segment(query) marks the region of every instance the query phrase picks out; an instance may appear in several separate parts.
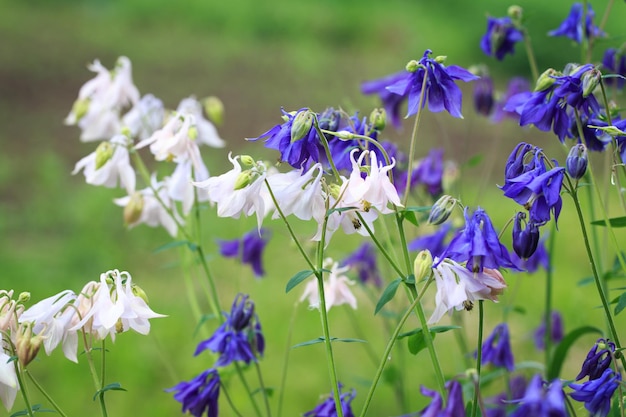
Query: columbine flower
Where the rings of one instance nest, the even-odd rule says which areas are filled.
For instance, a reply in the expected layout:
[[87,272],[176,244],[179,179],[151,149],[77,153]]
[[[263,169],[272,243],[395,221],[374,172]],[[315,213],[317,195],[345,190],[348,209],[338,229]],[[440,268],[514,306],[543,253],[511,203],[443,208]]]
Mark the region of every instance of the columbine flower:
[[448,399],[445,408],[443,408],[443,400],[439,392],[430,390],[423,386],[420,389],[422,395],[433,398],[430,404],[420,412],[420,416],[425,417],[461,417],[466,415],[463,399],[463,392],[461,384],[455,380],[446,381],[445,387],[448,391]]
[[510,340],[508,326],[504,322],[495,327],[490,336],[483,342],[482,349],[482,356],[481,363],[484,364],[490,363],[495,366],[505,368],[510,372],[514,370],[514,359],[510,344]]
[[189,97],[181,101],[176,111],[180,114],[185,114],[193,116],[194,125],[197,130],[197,140],[198,142],[212,147],[221,148],[225,146],[224,140],[219,137],[217,130],[213,124],[203,116],[203,108],[200,102],[193,97]]
[[[357,309],[357,300],[348,287],[355,284],[348,277],[342,274],[349,270],[348,266],[342,267],[338,267],[338,263],[329,258],[324,261],[324,268],[330,268],[328,279],[323,282],[326,307],[326,311],[329,311],[331,307],[348,303],[353,309]],[[306,286],[304,291],[300,299],[302,301],[308,298],[309,302],[309,307],[319,309],[320,307],[320,299],[317,278],[313,277]]]
[[565,398],[561,383],[558,379],[553,380],[546,392],[541,376],[537,374],[532,378],[527,387],[524,396],[520,399],[515,401],[518,405],[511,415],[511,417],[526,417],[530,416],[547,417],[568,417],[565,405]]
[[610,410],[612,396],[620,384],[622,380],[621,374],[614,371],[608,367],[599,378],[588,381],[582,384],[569,384],[569,387],[575,390],[570,395],[572,399],[580,402],[584,402],[584,406],[593,417],[603,417],[607,416]]
[[452,228],[451,223],[445,223],[431,234],[420,236],[409,243],[407,248],[411,251],[415,251],[428,250],[432,253],[434,257],[440,257],[446,247],[445,240]]
[[566,161],[566,170],[569,176],[573,179],[577,180],[583,177],[587,169],[588,160],[587,151],[587,147],[583,144],[580,143],[575,145],[571,148]]
[[616,346],[613,342],[600,338],[596,342],[589,352],[582,366],[581,370],[574,380],[582,380],[587,375],[591,381],[600,378],[605,371],[610,367],[612,359]]
[[86,182],[93,185],[101,185],[110,188],[118,187],[118,183],[125,187],[128,193],[132,193],[135,189],[135,184],[136,180],[135,173],[130,163],[129,153],[127,148],[129,139],[125,136],[120,134],[115,136],[109,141],[101,142],[96,151],[83,158],[77,162],[72,173],[73,175],[83,170]]
[[[550,339],[553,344],[557,344],[562,340],[564,336],[563,321],[561,314],[557,311],[552,311],[550,315],[550,324],[551,326]],[[540,325],[535,331],[533,335],[536,348],[541,350],[545,349],[545,341],[546,325],[545,316],[544,316]]]
[[334,136],[329,140],[329,148],[333,162],[338,170],[342,170],[349,171],[352,167],[351,159],[353,150],[358,149],[356,157],[360,156],[359,150],[366,152],[370,150],[375,152],[380,160],[384,160],[384,157],[378,148],[369,143],[363,141],[363,139],[344,139],[351,134],[355,134],[368,137],[375,141],[378,139],[378,131],[374,126],[369,123],[365,117],[359,118],[358,112],[356,113],[346,121],[339,131],[345,138]]
[[13,300],[13,290],[8,291],[4,290],[0,290],[0,346],[4,336],[9,333],[10,333],[12,337],[17,330],[18,320],[24,310],[24,305],[18,300]]
[[135,137],[141,140],[146,139],[152,135],[157,130],[162,127],[164,116],[164,107],[162,101],[151,94],[147,94],[140,99],[131,110],[124,115],[122,119],[123,125],[130,130],[131,137]]
[[204,193],[198,193],[194,187],[193,182],[199,182],[204,181],[209,178],[209,173],[203,161],[199,158],[199,163],[196,167],[191,160],[183,160],[178,163],[168,182],[168,196],[174,201],[182,202],[182,210],[185,215],[189,215],[194,203],[208,201],[208,196]]
[[489,116],[493,110],[494,104],[494,99],[493,82],[490,76],[484,74],[480,79],[475,81],[473,91],[474,105],[476,112],[484,116]]
[[218,399],[220,391],[220,376],[216,369],[209,369],[191,380],[181,382],[175,386],[166,390],[168,392],[176,392],[174,399],[182,404],[182,413],[190,412],[195,417],[201,417],[206,412],[206,417],[218,417]]
[[[532,221],[526,222],[526,215],[522,212],[518,212],[515,217],[512,234],[513,247],[516,255],[521,259],[528,259],[534,254],[537,249],[540,235],[539,232],[539,226]],[[522,230],[522,222],[526,223],[526,227]]]
[[[285,173],[279,173],[268,175],[267,179],[270,188],[283,214],[286,216],[293,214],[298,218],[305,221],[314,218],[318,223],[322,222],[326,211],[322,184],[323,170],[320,163],[313,165],[308,171],[300,170],[295,170]],[[280,217],[277,209],[272,218]]]
[[237,239],[226,241],[218,241],[220,248],[220,254],[225,257],[230,257],[239,258],[243,264],[250,264],[257,278],[261,277],[265,274],[262,264],[262,255],[269,238],[269,231],[263,228],[258,231],[256,230],[246,233],[241,239]]
[[[513,77],[509,82],[505,93],[495,104],[493,114],[491,120],[497,123],[506,118],[511,118],[519,121],[519,114],[513,110],[508,110],[508,104],[513,96],[524,97],[524,95],[520,96],[523,93],[529,92],[530,88],[530,84],[525,78],[519,77]],[[512,101],[511,106],[514,108],[519,104]]]
[[471,310],[474,301],[490,299],[497,302],[497,297],[507,286],[502,276],[497,270],[486,268],[481,272],[471,272],[461,265],[450,259],[439,260],[435,259],[434,264],[436,265],[433,271],[437,288],[435,299],[436,306],[428,323],[433,324],[438,322],[445,313],[451,313],[452,309],[460,310],[464,309]]
[[10,411],[13,405],[16,396],[19,389],[17,376],[14,362],[9,354],[8,356],[0,347],[0,399],[7,410]]
[[598,27],[593,24],[593,19],[595,14],[591,6],[591,4],[587,3],[587,10],[586,17],[583,28],[583,4],[579,3],[574,3],[571,8],[568,16],[557,29],[548,32],[548,35],[553,36],[565,36],[580,44],[585,39],[590,40],[588,39],[604,36],[604,34]]
[[361,85],[361,90],[363,94],[378,94],[383,104],[385,111],[390,117],[392,125],[397,128],[401,128],[400,107],[405,99],[404,96],[393,93],[387,89],[387,86],[393,85],[397,82],[402,80],[406,77],[406,73],[404,72],[395,73],[380,79],[364,82]]
[[511,377],[509,383],[509,387],[503,392],[495,396],[486,398],[484,401],[486,405],[486,417],[506,417],[507,411],[510,407],[510,403],[523,398],[527,383],[525,377],[521,375],[516,375]]
[[486,55],[495,57],[498,60],[502,60],[507,53],[514,54],[514,47],[516,42],[523,41],[524,37],[523,33],[515,27],[510,17],[496,18],[488,17],[487,31],[481,40],[480,47]]
[[619,49],[613,48],[608,48],[605,52],[603,57],[602,64],[607,73],[621,75],[622,77],[618,78],[609,77],[602,80],[608,86],[616,85],[617,89],[621,90],[625,86],[626,81],[623,77],[626,77],[626,44]]
[[365,284],[371,282],[379,288],[382,284],[382,279],[377,265],[376,252],[375,248],[370,242],[364,242],[350,255],[343,260],[342,266],[346,266],[356,271],[362,284]]
[[537,248],[533,254],[527,259],[520,259],[514,251],[512,257],[513,262],[528,273],[533,273],[537,271],[540,266],[545,270],[549,270],[550,266],[550,257],[547,251],[545,244],[546,240],[545,234],[544,237],[540,239]]
[[463,262],[467,261],[466,267],[469,271],[476,272],[482,272],[484,267],[493,269],[506,268],[519,269],[511,260],[507,249],[502,245],[490,219],[487,214],[482,208],[478,207],[471,216],[468,208],[466,206],[465,213],[465,217],[466,223],[465,228],[454,237],[442,255],[440,262],[446,257],[458,262]]
[[[338,415],[334,398],[332,391],[330,396],[323,402],[315,407],[314,409],[303,414],[304,417],[337,417]],[[342,408],[342,413],[344,417],[355,417],[351,408],[351,401],[356,397],[356,392],[354,389],[346,393],[341,393],[342,384],[339,384],[341,408]]]
[[198,344],[194,355],[198,355],[206,349],[221,354],[215,365],[220,366],[226,366],[235,361],[242,361],[247,364],[257,361],[257,356],[263,356],[265,343],[258,317],[255,312],[255,306],[248,295],[238,294],[233,303],[230,314],[225,314],[226,320],[215,332],[210,338]]

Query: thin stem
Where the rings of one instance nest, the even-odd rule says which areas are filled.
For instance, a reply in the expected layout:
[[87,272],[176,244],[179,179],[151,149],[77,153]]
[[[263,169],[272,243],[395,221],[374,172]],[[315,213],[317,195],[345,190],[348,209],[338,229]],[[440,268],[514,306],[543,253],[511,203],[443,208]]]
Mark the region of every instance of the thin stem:
[[[101,371],[100,386],[100,390],[105,386],[106,364],[106,356],[105,339],[102,339],[101,344]],[[99,398],[102,409],[104,409],[106,414],[106,406],[104,398],[104,392],[100,391]]]
[[388,261],[390,265],[394,270],[398,274],[402,277],[406,275],[405,274],[396,263],[394,259],[390,255],[386,249],[382,244],[377,238],[374,233],[371,229],[367,224],[360,213],[356,211],[357,217],[358,215],[359,220],[368,233],[374,243],[383,255]]
[[524,43],[527,54],[532,77],[535,83],[539,77],[538,69],[531,42],[530,36],[528,31],[524,26],[523,30],[524,38]]
[[266,409],[266,413],[267,417],[271,417],[272,414],[269,402],[267,390],[266,390],[259,363],[256,361],[254,361],[255,366],[260,388],[263,394],[263,397]]
[[239,364],[236,360],[235,363],[235,368],[239,378],[249,398],[257,416],[262,417],[262,414],[259,407],[247,382]]
[[100,405],[101,413],[103,417],[107,417],[106,405],[103,396],[105,394],[101,391],[103,387],[101,384],[93,359],[91,352],[93,351],[87,346],[85,333],[83,330],[83,336],[85,344],[85,354],[90,370],[91,375],[97,392],[100,399]]
[[476,417],[479,407],[478,407],[480,387],[481,366],[482,362],[482,341],[483,337],[484,317],[483,300],[479,300],[479,318],[478,337],[477,346],[476,369],[476,378],[474,394],[472,408],[471,416]]
[[33,384],[39,391],[48,401],[55,410],[63,417],[67,417],[67,416],[58,405],[54,400],[36,380],[28,370],[29,369],[24,369],[24,373],[25,373]]
[[418,104],[417,113],[415,117],[415,121],[411,137],[409,155],[408,154],[407,180],[403,200],[403,205],[406,207],[411,187],[411,177],[413,161],[415,150],[416,143],[417,133],[421,119],[422,109],[425,103],[426,86],[428,78],[428,71],[425,71],[423,80],[421,88],[420,96]]
[[233,402],[226,388],[226,385],[224,384],[220,381],[220,383],[221,389],[225,396],[227,401],[229,404],[234,413],[239,417],[243,417],[243,415],[238,411]]
[[20,387],[20,391],[23,399],[26,406],[29,417],[35,417],[30,402],[26,386],[22,377],[22,371],[19,364],[19,360],[17,359],[17,354],[14,346],[10,341],[9,343],[11,350],[12,356],[16,357],[14,361],[14,365],[16,376],[18,380],[18,387]]
[[553,257],[556,233],[556,227],[554,222],[551,231],[548,251],[549,257],[549,266],[546,272],[546,278],[545,323],[544,346],[545,352],[545,363],[546,377],[547,375],[547,371],[550,367],[551,359],[551,350],[552,340],[551,336],[552,332],[552,290],[553,276],[552,259]]

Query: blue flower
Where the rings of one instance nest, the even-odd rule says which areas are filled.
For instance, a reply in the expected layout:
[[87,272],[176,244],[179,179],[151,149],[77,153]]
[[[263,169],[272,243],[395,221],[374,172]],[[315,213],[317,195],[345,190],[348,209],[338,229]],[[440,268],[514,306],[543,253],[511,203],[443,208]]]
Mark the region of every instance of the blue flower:
[[251,361],[257,362],[257,355],[263,355],[265,346],[265,342],[262,332],[260,323],[254,309],[254,304],[248,297],[248,295],[238,294],[233,303],[230,314],[226,314],[226,320],[215,332],[210,338],[199,343],[195,352],[195,356],[207,349],[220,354],[218,361],[214,364],[217,366],[226,366],[235,361],[242,361],[248,365]]
[[205,411],[207,417],[218,417],[218,399],[220,391],[220,378],[216,369],[209,369],[189,381],[184,381],[171,388],[165,390],[171,392],[175,391],[174,399],[182,404],[182,413],[190,412],[195,417],[201,417]]
[[251,265],[256,277],[261,277],[265,274],[262,264],[262,255],[269,238],[269,231],[262,228],[260,231],[254,230],[245,234],[241,239],[218,241],[220,248],[220,254],[225,257],[240,258],[242,263]]
[[[325,401],[318,405],[312,410],[305,413],[303,417],[337,417],[338,415],[333,395],[332,393]],[[354,390],[349,391],[351,392],[340,394],[340,401],[344,417],[354,417],[354,415],[350,405],[356,394]],[[339,389],[341,392],[342,387],[340,383]]]
[[495,366],[499,367],[503,367],[510,371],[514,371],[514,360],[510,344],[510,340],[508,326],[504,322],[495,327],[492,333],[484,342],[482,346],[482,356],[481,363],[484,364],[490,363]]
[[587,2],[587,10],[584,28],[583,27],[583,5],[580,3],[574,3],[571,8],[568,16],[557,29],[548,32],[548,35],[553,36],[564,36],[569,38],[580,44],[583,40],[583,35],[585,39],[587,39],[604,36],[604,34],[598,27],[593,24],[593,19],[595,14],[590,4]]
[[474,101],[474,106],[477,113],[486,116],[490,115],[494,107],[494,101],[493,82],[491,77],[484,75],[474,83],[473,95]]
[[[363,149],[374,150],[381,161],[384,161],[384,157],[377,147],[365,142],[361,139],[344,140],[333,136],[329,141],[329,148],[335,167],[339,170],[351,171],[352,165],[350,156],[353,149]],[[357,112],[342,126],[340,130],[347,132],[369,137],[377,141],[378,131],[368,123],[366,118],[360,118]],[[360,156],[361,152],[357,152],[354,156],[356,160]]]
[[373,245],[368,242],[364,242],[349,256],[342,261],[342,266],[348,266],[351,268],[356,270],[360,280],[364,284],[371,282],[379,288],[382,284],[382,279],[377,264],[376,251]]
[[441,258],[440,256],[446,247],[445,240],[448,234],[452,229],[451,223],[445,223],[433,233],[428,235],[421,236],[415,239],[408,244],[408,250],[414,251],[429,250],[434,258],[436,257]]
[[623,46],[618,50],[614,48],[609,48],[605,51],[602,62],[602,66],[610,73],[619,75],[623,78],[615,78],[611,77],[602,79],[607,86],[611,86],[615,84],[618,89],[622,90],[626,82],[624,78],[626,75],[626,46]]
[[527,259],[523,260],[518,257],[514,252],[512,255],[512,260],[519,266],[525,270],[530,273],[534,273],[538,270],[540,266],[545,270],[548,271],[550,267],[550,258],[546,249],[545,244],[546,239],[544,234],[544,238],[540,239],[537,248],[533,254]]
[[527,384],[525,377],[520,375],[517,375],[510,378],[509,385],[509,389],[495,396],[486,398],[485,400],[486,408],[486,417],[506,417],[508,408],[510,408],[510,403],[523,398]]
[[[553,344],[559,343],[564,337],[563,320],[561,314],[557,311],[552,311],[550,316],[551,324],[551,332],[550,339]],[[536,348],[541,350],[545,349],[545,336],[546,328],[545,315],[540,325],[535,331],[533,335]]]
[[483,51],[486,55],[495,57],[498,60],[502,60],[507,53],[513,54],[515,43],[523,40],[524,36],[522,32],[516,28],[509,17],[497,18],[488,17],[487,32],[481,39],[480,46]]
[[[525,78],[519,77],[513,77],[509,82],[505,93],[500,100],[495,103],[493,113],[491,120],[496,123],[501,121],[505,118],[510,118],[519,121],[519,114],[514,109],[517,105],[517,103],[510,101],[512,97],[517,96],[522,99],[525,95],[518,96],[523,93],[530,94],[530,84]],[[509,102],[511,107],[509,109]]]
[[466,223],[465,228],[454,237],[442,255],[439,263],[446,257],[450,258],[458,262],[463,262],[467,261],[466,268],[470,271],[477,273],[483,271],[483,268],[489,268],[493,269],[506,268],[519,269],[511,260],[507,249],[502,245],[490,219],[487,214],[482,208],[478,207],[471,216],[467,207],[465,208],[465,217]]
[[404,72],[395,73],[380,79],[364,82],[361,85],[361,90],[363,94],[378,94],[382,102],[386,112],[390,119],[392,124],[395,128],[399,128],[401,126],[400,107],[406,98],[389,91],[386,87],[392,85],[406,77],[406,73]]
[[561,383],[558,379],[553,380],[546,392],[541,376],[537,374],[532,378],[527,387],[524,395],[521,399],[514,401],[520,403],[510,417],[568,417],[565,405],[565,398]]
[[613,342],[600,338],[589,351],[580,371],[575,380],[580,380],[587,376],[589,377],[589,380],[594,380],[600,378],[605,371],[610,367],[613,353],[615,352],[616,346]]
[[[428,155],[419,161],[417,165],[413,170],[411,174],[411,189],[421,184],[425,186],[426,190],[431,196],[436,197],[440,195],[443,191],[443,176],[444,172],[443,149],[431,149]],[[394,186],[399,193],[404,193],[408,179],[408,171],[403,171],[394,177]]]
[[615,372],[609,368],[604,371],[601,376],[597,379],[590,380],[582,384],[569,384],[569,387],[575,390],[570,395],[572,399],[584,403],[585,408],[589,411],[590,415],[596,417],[603,417],[607,416],[610,410],[612,396],[622,380],[621,374]]
[[[537,249],[540,235],[539,232],[539,226],[531,220],[528,222],[525,221],[526,215],[522,212],[518,212],[515,217],[512,234],[513,249],[519,258],[524,259],[528,259],[534,254]],[[526,223],[526,227],[522,230],[522,222]]]
[[436,391],[430,390],[422,386],[420,390],[422,394],[432,398],[432,400],[430,404],[420,412],[420,416],[425,417],[457,417],[466,416],[465,411],[462,388],[461,384],[455,380],[450,380],[445,385],[445,387],[448,391],[448,400],[444,409],[441,395]]

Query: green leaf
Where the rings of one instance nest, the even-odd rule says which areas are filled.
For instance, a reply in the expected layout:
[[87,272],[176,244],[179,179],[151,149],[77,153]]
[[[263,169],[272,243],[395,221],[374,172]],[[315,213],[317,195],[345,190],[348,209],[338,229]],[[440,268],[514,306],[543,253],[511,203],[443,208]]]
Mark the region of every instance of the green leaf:
[[[460,326],[450,325],[446,325],[448,326],[434,326],[428,329],[430,330],[431,334],[436,333],[440,333],[447,332],[447,331],[461,328]],[[419,334],[423,331],[420,327],[415,329],[408,332],[402,333],[397,337],[398,340],[415,334]]]
[[288,281],[286,288],[286,293],[290,292],[290,291],[298,285],[309,277],[314,274],[314,271],[310,270],[305,270],[297,273]]
[[97,397],[104,393],[108,391],[127,391],[126,389],[122,388],[120,383],[116,382],[109,384],[104,387],[96,392],[93,397],[93,401],[95,401]]
[[[45,409],[41,408],[42,404],[34,404],[31,409],[33,413],[34,414],[38,412],[40,413],[43,412],[51,413],[55,413],[56,411],[52,409]],[[25,409],[14,413],[9,417],[15,417],[29,415],[28,410]]]
[[[306,346],[322,343],[325,341],[325,337],[319,337],[314,339],[294,345],[292,348],[293,349]],[[348,338],[344,338],[330,337],[331,344],[333,342],[356,343],[367,343],[367,341],[360,339]]]
[[181,246],[186,245],[188,246],[190,250],[194,251],[197,250],[197,245],[194,243],[187,240],[178,240],[180,241],[176,241],[170,242],[159,247],[153,250],[153,253],[157,253],[173,248]]
[[430,212],[432,206],[410,206],[405,208],[401,211],[406,212]]
[[419,223],[414,212],[408,211],[407,211],[403,213],[404,220],[405,219],[414,225],[414,226],[419,227]]
[[577,339],[586,334],[595,333],[602,335],[603,333],[599,328],[591,326],[582,326],[571,331],[563,338],[554,351],[551,357],[551,363],[547,373],[547,380],[552,380],[559,377],[561,369],[566,357],[567,353],[571,346],[575,343]]
[[474,167],[478,165],[482,162],[483,156],[484,155],[478,154],[473,156],[464,164],[468,167]]
[[[626,227],[626,216],[621,216],[623,217],[617,217],[608,219],[610,226],[615,228],[619,228]],[[598,220],[590,222],[592,225],[601,226],[606,226],[606,224],[605,220]]]
[[[411,354],[415,355],[422,350],[426,348],[426,344],[424,335],[421,328],[399,335],[398,340],[404,337],[408,337],[408,349]],[[460,326],[434,326],[429,329],[433,341],[437,333],[442,333],[451,330],[460,328]]]
[[617,304],[614,311],[614,314],[617,315],[625,308],[626,308],[626,292],[623,292],[619,297],[617,301]]
[[395,295],[398,287],[402,281],[401,277],[393,281],[386,287],[381,296],[375,308],[375,314],[377,314]]

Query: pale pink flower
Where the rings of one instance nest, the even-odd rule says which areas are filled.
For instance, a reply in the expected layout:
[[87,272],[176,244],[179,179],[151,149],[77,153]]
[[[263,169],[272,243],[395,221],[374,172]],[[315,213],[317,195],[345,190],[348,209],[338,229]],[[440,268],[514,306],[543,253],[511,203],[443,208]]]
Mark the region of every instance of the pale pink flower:
[[14,335],[17,329],[17,323],[16,318],[19,318],[25,308],[22,304],[13,299],[14,290],[7,291],[5,290],[0,290],[0,348],[4,333],[5,334],[9,334]]
[[197,131],[197,141],[210,147],[221,148],[225,146],[224,140],[219,137],[217,130],[213,124],[204,117],[202,105],[192,96],[181,101],[177,109],[177,113],[192,115]]
[[[355,283],[342,274],[349,270],[349,266],[339,268],[337,262],[333,262],[331,258],[327,258],[324,263],[325,268],[331,267],[327,278],[323,283],[326,307],[326,310],[329,311],[331,307],[346,304],[350,305],[353,309],[357,309],[357,301],[349,287]],[[308,299],[310,308],[320,309],[320,297],[317,278],[313,277],[307,284],[300,300],[301,301]]]
[[0,399],[7,410],[10,411],[14,403],[17,393],[19,389],[17,375],[15,369],[15,364],[11,357],[0,348]]

